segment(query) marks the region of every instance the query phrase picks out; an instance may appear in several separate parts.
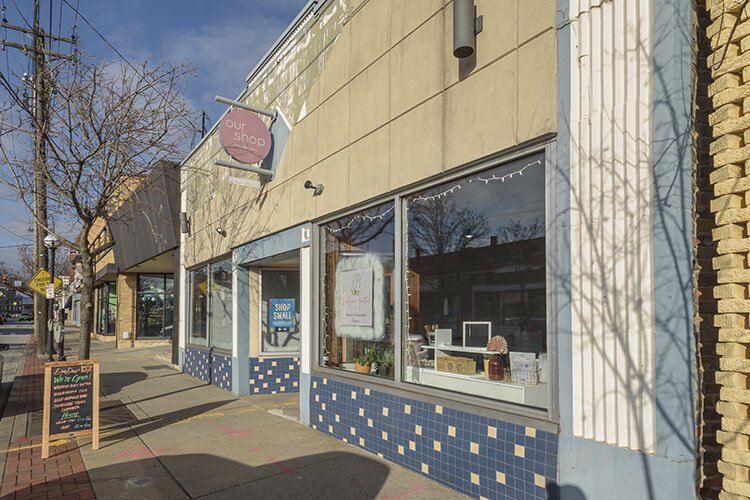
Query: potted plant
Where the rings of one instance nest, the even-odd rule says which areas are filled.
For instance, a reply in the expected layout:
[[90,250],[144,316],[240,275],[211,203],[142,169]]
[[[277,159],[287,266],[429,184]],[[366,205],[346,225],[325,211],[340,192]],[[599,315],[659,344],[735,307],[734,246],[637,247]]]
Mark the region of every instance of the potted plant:
[[508,343],[504,336],[494,336],[488,342],[486,350],[493,353],[489,358],[485,357],[484,361],[485,377],[491,380],[504,380],[504,366],[502,356],[508,355]]
[[354,358],[355,366],[355,370],[359,373],[365,373],[369,374],[371,370],[372,363],[376,360],[377,356],[377,351],[374,346],[371,346],[366,348],[359,356]]
[[395,355],[392,343],[390,346],[386,348],[379,352],[377,360],[377,374],[380,376],[385,376],[392,377],[394,365],[395,365]]

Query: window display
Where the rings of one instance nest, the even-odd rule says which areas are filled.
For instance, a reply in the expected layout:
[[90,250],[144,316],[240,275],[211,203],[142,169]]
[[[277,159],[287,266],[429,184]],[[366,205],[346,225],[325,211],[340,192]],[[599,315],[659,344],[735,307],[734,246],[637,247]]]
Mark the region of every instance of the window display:
[[173,276],[162,274],[138,274],[138,283],[137,322],[136,338],[163,337],[171,337],[173,328],[173,303],[174,299],[173,288]]
[[387,203],[331,222],[322,226],[322,237],[324,246],[322,288],[324,307],[321,329],[321,359],[324,366],[392,378],[395,359],[391,326],[393,322],[393,298],[392,289],[394,254],[394,203]]
[[538,376],[541,356],[546,355],[545,174],[541,156],[521,160],[414,194],[405,200],[407,232],[407,291],[405,301],[408,308],[407,334],[404,340],[404,381],[542,408],[547,408],[547,389]]
[[299,271],[295,270],[269,269],[263,269],[261,273],[261,349],[262,353],[298,353],[300,349],[300,325],[299,296],[300,284]]
[[[537,154],[396,199],[402,211],[397,211],[395,203],[385,203],[321,225],[321,291],[320,358],[322,366],[391,378],[395,363],[394,342],[401,342],[401,381],[486,398],[540,408],[549,407],[546,302],[546,180],[544,155]],[[398,328],[394,329],[394,289],[399,286],[403,315]],[[394,245],[397,239],[403,247],[403,269],[394,269]],[[396,214],[401,218],[401,238],[395,238]]]

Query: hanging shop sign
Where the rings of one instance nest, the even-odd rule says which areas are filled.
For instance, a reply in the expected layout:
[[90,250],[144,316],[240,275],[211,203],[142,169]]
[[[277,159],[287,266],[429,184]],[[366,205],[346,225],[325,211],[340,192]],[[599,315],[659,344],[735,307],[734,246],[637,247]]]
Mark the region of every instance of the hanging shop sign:
[[271,148],[271,139],[269,129],[261,119],[253,112],[243,109],[232,109],[222,118],[219,129],[219,137],[224,150],[233,158],[241,163],[253,164],[261,162],[269,153]]
[[295,299],[270,299],[269,304],[269,317],[268,321],[269,327],[273,329],[277,332],[292,332],[295,328]]

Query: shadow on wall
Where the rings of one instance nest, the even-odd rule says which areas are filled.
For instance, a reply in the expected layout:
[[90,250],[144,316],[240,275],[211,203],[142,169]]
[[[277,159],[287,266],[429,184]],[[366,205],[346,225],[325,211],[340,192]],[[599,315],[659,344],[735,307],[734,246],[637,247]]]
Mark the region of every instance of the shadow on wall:
[[586,500],[586,497],[580,488],[570,485],[559,485],[556,483],[549,483],[546,488],[548,500]]
[[[141,499],[146,498],[161,499],[194,498],[213,493],[212,498],[265,498],[288,499],[312,498],[345,499],[357,498],[370,499],[377,498],[389,473],[387,466],[375,460],[348,452],[333,452],[300,457],[286,461],[278,460],[257,448],[259,460],[266,464],[255,467],[212,455],[194,454],[153,456],[146,458],[124,456],[122,463],[91,469],[88,474],[99,498]],[[46,482],[46,489],[68,491],[76,488],[75,481],[86,478],[68,476]],[[15,492],[17,498],[33,498],[32,487]]]

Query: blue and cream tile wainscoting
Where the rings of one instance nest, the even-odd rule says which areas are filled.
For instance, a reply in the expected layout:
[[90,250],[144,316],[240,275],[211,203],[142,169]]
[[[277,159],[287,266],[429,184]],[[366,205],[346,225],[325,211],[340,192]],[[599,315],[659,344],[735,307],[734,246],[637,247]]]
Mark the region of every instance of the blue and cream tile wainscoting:
[[226,355],[216,352],[210,352],[211,361],[209,370],[209,351],[195,348],[187,347],[185,351],[184,372],[193,377],[205,382],[209,382],[213,385],[228,391],[232,391],[232,359],[230,355]]
[[184,372],[189,375],[202,381],[208,382],[210,378],[209,367],[209,355],[208,351],[188,347],[185,349],[184,366]]
[[547,486],[556,483],[557,471],[558,438],[555,434],[454,409],[394,395],[313,375],[310,396],[310,423],[313,428],[323,432],[427,476],[434,480],[474,497],[513,499],[548,499]]
[[295,393],[299,393],[300,368],[299,357],[250,357],[250,371],[249,382],[250,386],[249,395],[262,394]]

